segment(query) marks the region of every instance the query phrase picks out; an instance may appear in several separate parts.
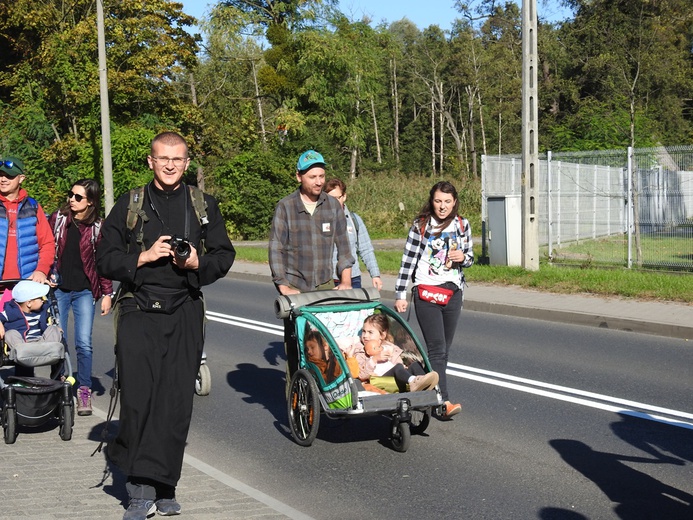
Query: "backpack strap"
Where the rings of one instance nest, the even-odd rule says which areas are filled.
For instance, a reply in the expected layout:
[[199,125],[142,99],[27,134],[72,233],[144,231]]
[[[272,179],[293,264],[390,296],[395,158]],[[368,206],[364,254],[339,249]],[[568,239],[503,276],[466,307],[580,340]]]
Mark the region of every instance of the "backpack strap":
[[201,228],[200,250],[200,254],[204,254],[207,230],[207,226],[209,222],[207,212],[207,208],[208,206],[204,198],[204,193],[196,186],[188,185],[189,193],[196,216],[200,224]]
[[[143,231],[143,225],[150,219],[142,208],[144,200],[144,186],[136,188],[129,191],[129,202],[126,220],[127,227],[131,232],[135,232],[135,240],[142,250],[144,250]],[[139,218],[140,222],[139,230],[134,231]]]

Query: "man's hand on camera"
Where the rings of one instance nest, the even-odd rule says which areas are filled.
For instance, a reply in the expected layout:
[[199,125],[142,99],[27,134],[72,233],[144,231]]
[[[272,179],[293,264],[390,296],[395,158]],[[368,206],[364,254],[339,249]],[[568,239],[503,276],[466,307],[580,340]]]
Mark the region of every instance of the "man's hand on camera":
[[199,267],[199,259],[197,251],[195,247],[191,245],[190,248],[190,254],[186,258],[182,259],[175,255],[173,250],[171,248],[170,254],[173,260],[173,263],[178,267],[182,269],[197,270]]
[[162,235],[157,240],[150,248],[140,253],[138,260],[138,267],[158,260],[158,259],[172,255],[172,249],[170,243],[171,235]]

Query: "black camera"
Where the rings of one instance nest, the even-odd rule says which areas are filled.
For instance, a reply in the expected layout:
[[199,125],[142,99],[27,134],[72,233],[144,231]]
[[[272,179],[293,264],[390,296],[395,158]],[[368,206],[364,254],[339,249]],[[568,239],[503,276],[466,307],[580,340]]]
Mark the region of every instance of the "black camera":
[[192,246],[190,242],[184,238],[175,235],[168,241],[174,253],[175,258],[178,260],[183,260],[187,259],[190,255]]

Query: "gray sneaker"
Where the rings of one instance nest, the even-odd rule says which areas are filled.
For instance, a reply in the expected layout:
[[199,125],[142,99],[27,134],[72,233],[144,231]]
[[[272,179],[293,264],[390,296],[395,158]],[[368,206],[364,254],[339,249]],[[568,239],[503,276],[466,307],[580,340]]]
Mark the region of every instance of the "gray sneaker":
[[420,375],[415,378],[409,385],[409,389],[411,392],[422,391],[428,390],[432,388],[438,383],[439,379],[437,372],[433,371],[424,375]]
[[156,512],[157,507],[153,500],[138,498],[132,498],[130,501],[129,506],[123,516],[123,520],[145,520]]
[[160,499],[155,502],[157,509],[159,515],[164,516],[170,516],[179,515],[181,512],[181,507],[179,503],[174,499]]

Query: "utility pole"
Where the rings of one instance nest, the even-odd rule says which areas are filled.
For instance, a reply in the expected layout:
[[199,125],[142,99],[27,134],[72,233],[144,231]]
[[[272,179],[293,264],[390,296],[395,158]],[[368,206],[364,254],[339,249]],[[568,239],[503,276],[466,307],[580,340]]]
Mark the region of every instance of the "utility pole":
[[111,145],[109,104],[105,40],[103,0],[96,0],[97,17],[98,54],[99,68],[100,90],[101,124],[102,134],[102,156],[104,183],[105,211],[107,216],[114,204]]
[[536,211],[538,210],[537,186],[539,162],[538,157],[538,120],[537,69],[538,65],[536,0],[522,0],[522,52],[523,56],[522,73],[522,253],[521,257],[522,267],[528,270],[535,271],[539,269],[538,223]]

